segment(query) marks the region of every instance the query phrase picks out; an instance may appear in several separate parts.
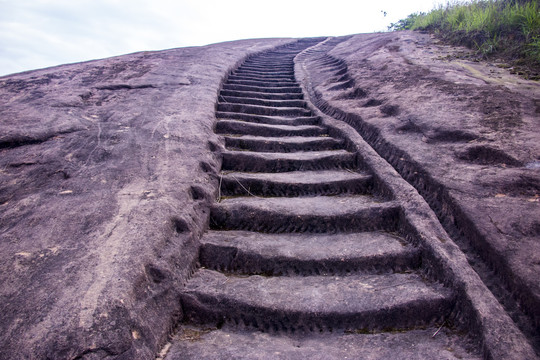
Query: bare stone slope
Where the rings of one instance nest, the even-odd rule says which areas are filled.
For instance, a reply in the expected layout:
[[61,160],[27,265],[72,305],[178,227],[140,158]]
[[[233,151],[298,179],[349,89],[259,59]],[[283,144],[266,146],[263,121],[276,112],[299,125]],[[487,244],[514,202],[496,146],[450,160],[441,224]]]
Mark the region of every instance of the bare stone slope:
[[0,359],[87,358],[153,358],[171,330],[174,319],[181,315],[178,293],[195,260],[198,237],[205,228],[207,205],[215,199],[215,179],[209,175],[217,160],[211,151],[216,95],[225,74],[247,55],[292,41],[268,39],[225,43],[216,45],[136,54],[0,77],[0,299]]
[[[345,145],[314,125],[319,121],[302,103],[302,92],[298,86],[298,97],[282,99],[276,93],[253,100],[250,91],[262,91],[253,80],[231,76],[216,102],[225,77],[251,54],[294,43],[291,39],[242,40],[208,46],[136,54],[0,77],[0,307],[0,358],[81,358],[154,359],[184,314],[179,301],[183,295],[187,317],[203,317],[198,307],[217,312],[240,311],[198,302],[213,283],[250,283],[252,294],[228,290],[224,297],[259,298],[259,282],[221,276],[203,268],[192,280],[202,288],[184,287],[199,261],[219,264],[238,260],[219,257],[219,241],[208,231],[199,257],[202,233],[208,230],[210,210],[218,195],[237,196],[244,184],[252,184],[251,214],[263,213],[258,196],[302,196],[305,191],[334,196],[335,189],[285,173],[292,170],[319,170],[321,159],[305,154],[300,160],[287,152],[315,149],[336,150]],[[455,50],[436,44],[428,35],[402,32],[322,39],[295,58],[295,74],[309,100],[323,112],[350,125],[422,195],[483,280],[532,344],[538,346],[540,285],[536,275],[540,270],[540,84],[521,80],[492,65],[471,63],[453,58]],[[232,338],[216,332],[207,335],[213,345],[231,341],[246,351],[259,347],[258,357],[273,354],[266,335],[235,334]],[[305,222],[288,218],[287,211],[315,219],[307,225],[317,227],[325,210],[289,199],[283,214],[283,228],[304,229]],[[233,198],[213,208],[216,227],[233,222],[236,230],[246,227],[245,213]],[[354,182],[360,190],[372,183],[370,175],[329,172],[323,183],[334,182],[338,188]],[[309,266],[328,255],[321,240],[313,253],[306,253],[306,246],[293,248]],[[357,156],[338,149],[338,157],[324,160],[339,168],[351,168]],[[290,342],[278,339],[286,354],[301,357],[297,343],[315,347],[312,338]],[[247,253],[259,245],[226,229],[232,237],[228,241]],[[216,114],[229,116],[239,112],[234,102],[238,92],[249,100],[235,119],[216,122]],[[351,345],[352,337],[316,343],[323,350]],[[417,329],[410,339],[398,334],[390,335],[403,345],[415,338],[430,338],[429,330]],[[384,349],[386,334],[369,338],[357,335],[358,341]],[[431,357],[430,343],[418,339],[419,350],[403,356]],[[267,178],[256,173],[270,167],[283,167],[284,174]],[[199,359],[199,345],[188,342],[176,346]],[[434,286],[440,293],[442,308],[454,308],[448,291]],[[257,142],[260,130],[268,136],[289,136],[288,140]],[[244,266],[275,268],[277,263],[246,260]],[[447,340],[436,339],[441,350],[458,337],[446,328]],[[273,220],[259,214],[257,227],[276,226]],[[248,172],[241,177],[218,175],[219,169]],[[298,117],[294,130],[279,118],[293,115]],[[418,254],[409,252],[407,262],[419,267]],[[245,70],[248,74],[265,65],[264,59]],[[240,124],[244,116],[266,125]],[[327,211],[347,212],[347,203],[341,204]],[[256,142],[261,155],[245,154]],[[245,135],[220,139],[216,133]],[[277,280],[270,292],[285,289]],[[278,148],[285,153],[278,158],[270,153]],[[269,238],[268,246],[287,240]],[[387,269],[403,269],[392,260]],[[349,240],[340,238],[343,248],[350,248]],[[243,151],[224,151],[225,144]],[[424,287],[421,277],[409,281]],[[269,89],[286,86],[277,80]],[[256,184],[266,184],[258,195]],[[267,305],[272,310],[284,302]],[[218,194],[218,185],[229,193]],[[210,358],[216,353],[204,347]],[[386,276],[392,279],[411,275]]]

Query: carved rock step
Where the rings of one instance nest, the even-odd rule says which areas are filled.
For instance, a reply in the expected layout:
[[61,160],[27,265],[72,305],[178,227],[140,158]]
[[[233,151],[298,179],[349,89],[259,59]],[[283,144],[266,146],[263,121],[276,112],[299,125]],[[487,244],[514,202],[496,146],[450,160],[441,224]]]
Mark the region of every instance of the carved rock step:
[[226,83],[229,84],[235,84],[252,86],[269,87],[282,87],[293,86],[297,83],[293,81],[273,82],[266,80],[263,81],[259,80],[242,80],[232,79],[229,77]]
[[230,151],[228,150],[223,152],[222,170],[227,171],[266,172],[280,172],[317,170],[338,169],[351,169],[356,167],[357,163],[357,157],[355,153],[351,153],[344,150],[324,151],[317,151],[286,153],[264,153],[245,151]]
[[266,87],[250,86],[244,85],[228,84],[224,84],[222,88],[225,90],[249,91],[255,92],[272,93],[301,93],[302,91],[299,86],[275,87]]
[[297,107],[276,107],[256,105],[244,104],[237,104],[220,102],[217,107],[217,111],[232,112],[238,112],[248,114],[258,115],[281,116],[310,116],[312,115],[311,111],[305,108]]
[[318,116],[300,117],[271,116],[261,115],[246,114],[240,113],[230,112],[216,111],[216,117],[223,120],[232,119],[244,121],[254,123],[259,123],[273,125],[316,125],[320,123],[320,119]]
[[261,67],[260,68],[244,66],[235,71],[233,74],[236,75],[253,75],[263,77],[271,77],[269,78],[278,77],[290,77],[294,78],[294,71],[290,69],[282,70],[278,69]]
[[291,56],[287,58],[283,58],[279,59],[279,58],[266,61],[264,60],[247,60],[243,63],[241,67],[248,66],[258,66],[268,68],[282,68],[291,69],[294,65],[294,63]]
[[248,197],[225,199],[211,207],[210,228],[214,230],[236,230],[257,231],[265,233],[291,233],[295,232],[318,233],[345,233],[382,230],[391,232],[397,230],[397,225],[399,221],[399,205],[392,201],[379,203],[375,197],[358,195],[345,197],[331,196],[292,198],[262,198]]
[[266,74],[274,74],[278,73],[287,74],[293,74],[292,67],[288,66],[274,66],[270,67],[258,65],[245,64],[236,70],[236,73],[251,72],[256,72]]
[[406,244],[405,240],[389,233],[377,232],[326,235],[320,234],[264,234],[241,231],[209,231],[201,239],[200,266],[215,270],[247,274],[282,275],[331,275],[353,273],[375,273],[403,272],[420,266],[420,257],[418,249]]
[[264,56],[262,53],[258,56],[254,56],[246,58],[245,63],[263,63],[267,64],[287,62],[291,63],[298,52],[298,49],[293,51],[285,52],[276,51],[272,51],[270,56]]
[[293,64],[293,60],[296,54],[291,53],[287,53],[279,54],[273,53],[271,57],[260,57],[262,56],[247,58],[243,64],[254,64],[268,66],[290,66]]
[[295,82],[294,76],[290,75],[279,76],[257,75],[251,75],[232,73],[233,74],[229,75],[228,80],[252,80],[272,82],[272,83],[277,82]]
[[279,61],[265,62],[251,62],[247,61],[243,64],[241,66],[239,69],[248,68],[255,68],[275,70],[275,69],[284,70],[290,70],[293,68],[294,64],[292,60],[282,61],[284,60],[277,60]]
[[236,172],[223,174],[220,179],[221,187],[221,195],[226,196],[248,196],[252,195],[268,197],[290,197],[323,195],[327,196],[345,194],[369,194],[372,188],[373,182],[372,176],[366,174],[343,171],[293,171],[295,172],[275,173],[242,173]]
[[285,65],[291,65],[295,56],[299,51],[291,51],[287,52],[273,51],[271,57],[261,56],[251,57],[246,59],[244,63],[261,63],[266,65],[277,64],[288,63]]
[[181,297],[182,307],[186,318],[195,323],[217,326],[224,323],[232,324],[237,323],[267,331],[286,332],[303,332],[331,330],[353,330],[360,329],[379,330],[391,328],[398,329],[429,325],[446,318],[452,310],[452,292],[438,284],[428,284],[418,274],[358,275],[339,276],[275,277],[264,277],[256,275],[247,277],[229,276],[210,270],[200,269],[188,283]]
[[253,70],[249,70],[243,69],[245,70],[239,70],[228,77],[230,78],[234,78],[250,80],[277,82],[290,81],[296,84],[295,79],[293,73],[288,73],[280,71],[276,72],[270,72]]
[[276,107],[280,108],[285,107],[289,107],[306,108],[307,106],[305,101],[296,99],[290,100],[269,100],[253,98],[242,97],[220,96],[219,100],[224,103],[241,104],[257,105],[271,107]]
[[322,127],[314,125],[300,125],[296,126],[286,125],[274,125],[246,122],[247,121],[227,120],[221,120],[216,123],[215,132],[219,134],[233,134],[248,135],[273,137],[290,136],[319,136],[326,135],[326,129]]
[[389,332],[368,334],[362,333],[329,333],[302,335],[271,334],[262,332],[224,328],[220,330],[213,328],[200,328],[183,325],[173,343],[165,360],[204,360],[227,359],[247,360],[258,359],[300,359],[323,360],[364,359],[405,359],[412,360],[441,359],[482,360],[482,355],[469,352],[470,346],[458,335],[445,328],[441,330],[433,337],[439,328],[434,327],[425,329],[412,330],[405,333],[397,332]]
[[262,99],[279,100],[303,99],[303,93],[263,93],[255,91],[248,91],[226,90],[221,90],[220,94],[223,96],[245,97]]
[[324,151],[342,149],[344,146],[344,140],[328,137],[282,137],[278,138],[274,137],[244,136],[229,137],[225,137],[225,145],[228,149],[235,150],[244,150],[262,152],[279,152],[284,153],[302,151]]

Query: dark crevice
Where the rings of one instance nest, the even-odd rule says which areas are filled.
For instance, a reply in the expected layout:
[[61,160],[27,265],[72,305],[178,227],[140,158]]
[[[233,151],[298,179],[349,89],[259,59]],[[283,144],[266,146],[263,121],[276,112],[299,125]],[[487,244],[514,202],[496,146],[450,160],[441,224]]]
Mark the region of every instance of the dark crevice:
[[98,356],[99,358],[118,357],[124,353],[120,354],[106,347],[101,347],[99,348],[87,349],[72,359],[75,360],[79,360],[84,359],[90,356]]
[[50,134],[52,133],[35,136],[29,136],[19,135],[7,136],[0,140],[0,149],[12,149],[23,146],[40,144],[50,140],[58,136],[76,132],[82,131],[78,129],[69,129],[71,130],[60,131],[56,133]]
[[56,135],[50,135],[44,137],[38,138],[22,137],[24,136],[19,137],[15,137],[3,140],[0,141],[0,149],[10,149],[19,147],[29,145],[39,144],[47,141]]
[[125,84],[115,84],[113,85],[108,85],[100,86],[96,87],[96,89],[101,90],[109,90],[113,91],[120,90],[132,90],[139,89],[152,88],[156,88],[156,86],[152,84],[131,85]]

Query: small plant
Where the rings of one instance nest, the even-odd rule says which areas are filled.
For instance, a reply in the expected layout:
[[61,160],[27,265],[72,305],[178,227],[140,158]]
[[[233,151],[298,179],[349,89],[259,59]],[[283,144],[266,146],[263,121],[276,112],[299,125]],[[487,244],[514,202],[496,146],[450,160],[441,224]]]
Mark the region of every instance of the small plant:
[[540,36],[535,36],[528,45],[527,52],[532,58],[536,58],[537,62],[539,62],[540,64]]
[[485,56],[492,54],[496,52],[499,46],[499,43],[495,34],[492,39],[488,39],[479,44],[476,44],[478,52]]
[[410,14],[406,19],[402,19],[400,20],[396,23],[392,23],[388,26],[388,30],[393,31],[406,30],[411,29],[411,27],[419,16],[423,16],[426,14],[424,13],[416,13],[414,14]]

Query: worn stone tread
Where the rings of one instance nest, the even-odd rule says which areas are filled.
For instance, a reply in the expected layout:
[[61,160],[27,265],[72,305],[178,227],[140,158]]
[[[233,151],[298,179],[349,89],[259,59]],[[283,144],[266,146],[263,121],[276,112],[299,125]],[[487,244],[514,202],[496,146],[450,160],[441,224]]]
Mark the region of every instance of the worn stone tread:
[[295,171],[283,173],[251,173],[235,172],[223,173],[223,180],[230,176],[234,176],[238,180],[248,181],[246,180],[266,181],[276,183],[281,183],[291,185],[295,184],[302,185],[307,185],[325,183],[347,181],[355,180],[364,181],[369,180],[373,177],[368,172],[364,171],[363,172],[327,170],[325,171]]
[[397,203],[390,201],[384,201],[374,196],[360,195],[354,196],[323,196],[299,198],[274,198],[246,197],[230,198],[224,199],[219,203],[214,204],[213,207],[229,208],[231,210],[236,207],[267,209],[294,214],[294,216],[301,216],[316,215],[323,216],[334,213],[349,213],[349,212],[372,207],[395,207]]
[[300,93],[302,92],[301,88],[297,85],[297,86],[270,87],[251,86],[245,85],[227,84],[227,83],[223,85],[223,89],[228,90],[250,91],[254,92],[273,93]]
[[304,116],[300,117],[282,116],[259,115],[249,114],[234,112],[228,112],[218,111],[215,116],[220,120],[239,120],[247,122],[255,123],[259,123],[273,125],[316,125],[320,123],[320,118],[316,116]]
[[356,163],[356,154],[343,150],[319,151],[292,152],[290,153],[269,153],[246,151],[237,151],[225,150],[223,154],[222,170],[244,171],[251,172],[285,172],[302,170],[346,169],[355,167]]
[[361,173],[342,171],[328,170],[326,171],[296,171],[281,173],[243,173],[235,172],[222,174],[221,179],[221,194],[225,196],[253,195],[264,196],[302,196],[325,195],[350,194],[365,194],[369,193],[372,186],[372,176],[366,173]]
[[227,81],[228,84],[235,84],[252,86],[271,87],[279,87],[284,86],[282,87],[292,86],[296,85],[296,82],[292,80],[288,81],[275,82],[271,82],[266,80],[260,81],[262,80],[252,80],[240,79],[236,79],[229,77]]
[[406,332],[354,333],[326,333],[294,336],[228,328],[221,329],[190,326],[182,326],[178,334],[174,339],[165,360],[189,360],[248,359],[252,360],[279,359],[341,360],[346,359],[397,359],[420,360],[430,359],[463,360],[481,360],[482,356],[477,352],[459,335],[446,328],[441,328],[437,335],[433,336],[439,329],[435,327],[416,329]]
[[215,132],[221,134],[238,134],[264,136],[317,136],[326,134],[326,129],[316,125],[277,125],[256,123],[234,120],[221,120],[216,123]]
[[230,90],[222,89],[220,94],[224,96],[235,96],[239,97],[243,96],[252,98],[269,99],[279,100],[280,99],[286,100],[295,99],[304,99],[303,93],[266,93],[255,91]]
[[393,234],[382,232],[371,232],[329,235],[325,234],[264,234],[242,231],[208,231],[201,240],[200,265],[215,270],[248,274],[283,275],[322,275],[367,272],[371,273],[398,272],[418,267],[420,263],[419,250],[408,244],[404,239]]
[[254,80],[261,81],[261,80],[269,82],[290,82],[294,84],[295,80],[293,75],[267,75],[243,74],[234,73],[229,75],[228,79],[241,80]]
[[244,63],[238,70],[237,72],[240,73],[244,71],[254,71],[264,73],[274,73],[278,72],[289,73],[293,74],[293,71],[291,70],[291,66],[273,66],[270,68],[266,65],[260,64],[256,64]]
[[425,282],[418,274],[352,275],[345,276],[267,277],[256,275],[243,277],[226,275],[212,270],[200,269],[189,282],[181,296],[182,306],[186,317],[195,323],[218,325],[223,322],[231,323],[242,322],[246,325],[266,330],[287,331],[294,329],[302,329],[306,331],[340,329],[376,329],[393,328],[397,329],[432,324],[443,319],[450,314],[452,307],[452,292],[438,284]]
[[211,207],[210,227],[215,230],[244,230],[271,233],[298,232],[325,233],[371,231],[381,230],[394,231],[399,219],[399,207],[394,201],[378,202],[375,197],[358,195],[345,197],[333,196],[327,196],[296,198],[266,198],[248,197],[224,199]]
[[291,69],[294,64],[292,58],[294,57],[291,56],[287,57],[283,57],[271,60],[272,61],[256,60],[256,61],[249,59],[247,60],[241,65],[240,69],[250,67],[261,67],[265,69],[281,69],[279,68],[287,69]]
[[290,70],[280,70],[278,69],[269,71],[268,69],[255,68],[251,67],[243,67],[232,74],[239,76],[253,76],[265,78],[272,78],[287,77],[294,78],[294,72]]
[[336,138],[319,136],[315,137],[298,136],[282,137],[274,137],[252,136],[247,135],[245,136],[224,136],[226,148],[233,150],[245,150],[261,152],[279,152],[310,151],[322,151],[343,149],[344,141]]
[[217,111],[234,112],[241,112],[247,114],[259,115],[280,116],[312,116],[311,111],[305,108],[301,107],[280,107],[259,105],[234,103],[220,102],[217,107]]
[[267,106],[278,107],[298,107],[305,108],[307,103],[303,100],[268,100],[244,97],[220,96],[219,100],[225,103],[231,103],[246,104]]

